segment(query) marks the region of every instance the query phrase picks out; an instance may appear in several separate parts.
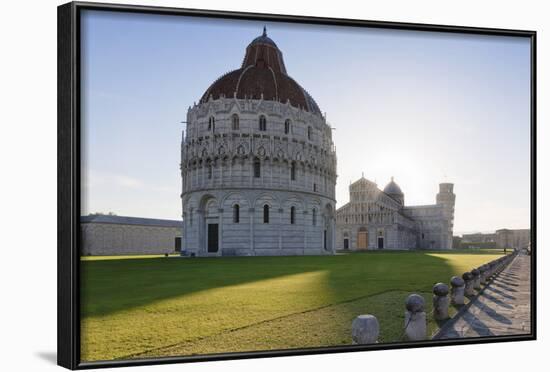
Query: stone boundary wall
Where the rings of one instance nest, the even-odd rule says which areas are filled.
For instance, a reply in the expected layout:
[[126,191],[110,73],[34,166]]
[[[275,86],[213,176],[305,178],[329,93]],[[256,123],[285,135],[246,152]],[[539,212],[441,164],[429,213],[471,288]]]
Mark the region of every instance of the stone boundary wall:
[[153,254],[170,254],[176,252],[176,237],[182,237],[182,229],[175,227],[149,226],[122,224],[106,223],[81,223],[81,254],[85,256],[92,255],[130,255]]

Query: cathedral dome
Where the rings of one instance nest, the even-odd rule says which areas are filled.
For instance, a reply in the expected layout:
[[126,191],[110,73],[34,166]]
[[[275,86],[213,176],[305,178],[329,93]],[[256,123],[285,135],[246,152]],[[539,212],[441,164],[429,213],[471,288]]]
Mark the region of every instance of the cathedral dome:
[[391,180],[386,186],[383,191],[387,194],[391,196],[402,196],[404,195],[401,189],[398,184],[394,181],[393,177],[392,176]]
[[222,97],[235,97],[241,99],[261,99],[282,102],[315,114],[322,116],[320,109],[312,97],[293,79],[287,74],[282,53],[272,39],[268,37],[264,26],[263,34],[255,39],[247,46],[245,56],[241,68],[229,72],[217,79],[206,91],[200,99],[200,103],[206,103],[210,98],[215,99]]

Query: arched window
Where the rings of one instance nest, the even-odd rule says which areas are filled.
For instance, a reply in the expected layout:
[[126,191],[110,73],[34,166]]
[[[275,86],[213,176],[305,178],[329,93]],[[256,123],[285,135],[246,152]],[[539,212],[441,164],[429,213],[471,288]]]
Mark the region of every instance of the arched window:
[[233,222],[235,223],[239,223],[240,219],[240,208],[238,204],[235,204],[233,208]]
[[261,176],[261,166],[260,159],[255,157],[253,167],[254,177],[256,178],[260,178]]
[[208,170],[208,179],[211,179],[212,178],[212,174],[213,170],[212,171],[212,166],[209,162],[207,166]]
[[290,132],[291,124],[290,119],[287,119],[284,124],[284,132],[285,134],[289,134]]
[[214,132],[215,130],[215,119],[212,115],[209,119],[208,130]]
[[296,178],[296,163],[294,162],[291,163],[290,176],[292,181],[294,181]]
[[316,226],[317,220],[317,213],[316,209],[313,209],[312,212],[312,222],[313,226]]
[[309,127],[307,129],[307,134],[308,140],[311,140],[312,136],[312,129],[313,128]]
[[262,131],[266,131],[266,117],[263,115],[262,114],[259,118],[259,130]]
[[237,114],[233,114],[232,117],[232,129],[235,130],[239,130],[239,116]]
[[290,210],[290,224],[295,224],[295,208],[293,205]]
[[263,223],[269,223],[269,204],[268,206],[267,204],[263,206]]

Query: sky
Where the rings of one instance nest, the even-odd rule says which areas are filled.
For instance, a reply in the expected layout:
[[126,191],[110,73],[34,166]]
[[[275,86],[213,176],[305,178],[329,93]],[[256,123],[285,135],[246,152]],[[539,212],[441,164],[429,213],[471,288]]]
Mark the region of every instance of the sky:
[[316,25],[301,25],[277,22],[210,19],[176,16],[122,13],[86,10],[82,16],[81,86],[82,108],[82,214],[99,212],[141,217],[181,219],[180,142],[188,109],[220,75],[240,67],[247,45],[262,32],[263,26],[282,52],[288,73],[314,97],[331,126],[338,159],[336,192],[337,208],[349,201],[348,185],[362,176],[375,182],[382,190],[392,176],[404,192],[406,205],[434,204],[439,182],[454,182],[456,198],[454,233],[487,232],[502,228],[528,228],[530,224],[530,48],[529,38],[473,35]]

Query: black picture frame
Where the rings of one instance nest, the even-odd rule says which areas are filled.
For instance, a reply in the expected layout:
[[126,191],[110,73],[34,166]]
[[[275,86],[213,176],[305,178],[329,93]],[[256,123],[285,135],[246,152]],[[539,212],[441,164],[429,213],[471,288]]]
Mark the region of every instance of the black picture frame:
[[[536,259],[537,253],[536,198],[536,31],[484,28],[347,19],[206,10],[79,2],[71,2],[58,7],[58,197],[58,327],[57,346],[58,364],[69,369],[80,369],[221,360],[266,357],[347,352],[383,349],[393,349],[515,341],[536,339]],[[531,242],[532,246],[531,263],[531,317],[532,321],[531,334],[525,335],[426,341],[412,343],[389,343],[365,345],[334,346],[330,347],[217,354],[213,355],[183,356],[149,359],[91,362],[81,363],[80,358],[79,272],[80,166],[80,19],[82,10],[102,10],[116,12],[139,13],[247,20],[377,28],[469,34],[524,37],[530,39],[531,47],[531,148]]]

